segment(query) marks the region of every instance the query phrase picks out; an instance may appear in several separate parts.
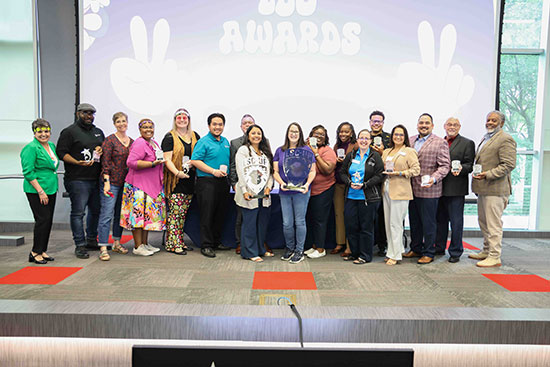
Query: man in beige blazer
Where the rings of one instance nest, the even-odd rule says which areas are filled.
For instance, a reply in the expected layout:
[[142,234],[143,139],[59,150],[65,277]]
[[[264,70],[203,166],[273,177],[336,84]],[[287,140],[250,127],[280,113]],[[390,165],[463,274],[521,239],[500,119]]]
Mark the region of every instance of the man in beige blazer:
[[[507,205],[511,190],[511,171],[516,167],[516,143],[512,137],[501,129],[505,121],[505,115],[499,111],[492,111],[487,115],[486,124],[486,133],[477,149],[474,164],[474,173],[472,183],[472,191],[478,195],[478,222],[484,238],[483,250],[477,253],[468,256],[473,259],[480,260],[476,265],[480,267],[501,267],[501,246],[503,230],[502,214]],[[476,165],[481,165],[481,173],[476,173]]]

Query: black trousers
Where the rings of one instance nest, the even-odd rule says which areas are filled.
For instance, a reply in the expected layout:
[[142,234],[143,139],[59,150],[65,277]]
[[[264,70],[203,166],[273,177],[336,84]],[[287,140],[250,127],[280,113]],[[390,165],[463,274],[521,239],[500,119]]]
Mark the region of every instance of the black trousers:
[[310,248],[313,244],[317,247],[321,248],[325,248],[326,238],[326,234],[328,226],[328,222],[331,208],[333,203],[335,184],[328,189],[320,194],[314,196],[310,196],[306,217],[307,230],[305,243],[307,248]]
[[47,251],[48,244],[51,231],[56,200],[56,194],[48,195],[48,204],[44,205],[40,203],[39,195],[32,193],[26,193],[33,215],[35,222],[33,244],[32,252],[39,254]]
[[200,221],[201,243],[201,248],[216,248],[221,244],[222,232],[223,227],[227,210],[227,205],[229,194],[229,185],[226,178],[204,177],[198,177],[195,188],[200,210]]
[[385,225],[383,205],[379,205],[377,212],[375,223],[375,243],[378,247],[379,251],[386,251],[387,245],[387,241]]

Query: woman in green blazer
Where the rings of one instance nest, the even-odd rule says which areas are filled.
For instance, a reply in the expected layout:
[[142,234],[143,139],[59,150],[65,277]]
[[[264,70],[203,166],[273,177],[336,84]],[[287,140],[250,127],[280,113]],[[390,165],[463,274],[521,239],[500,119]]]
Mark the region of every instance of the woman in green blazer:
[[53,257],[48,256],[46,252],[52,225],[56,198],[58,188],[57,169],[59,165],[59,160],[55,152],[55,145],[49,141],[51,134],[51,127],[49,122],[43,119],[38,119],[32,122],[32,128],[34,135],[34,139],[22,149],[20,155],[24,182],[23,187],[30,205],[35,220],[33,246],[32,250],[29,255],[29,262],[33,262],[39,264],[44,264],[50,261],[54,261]]

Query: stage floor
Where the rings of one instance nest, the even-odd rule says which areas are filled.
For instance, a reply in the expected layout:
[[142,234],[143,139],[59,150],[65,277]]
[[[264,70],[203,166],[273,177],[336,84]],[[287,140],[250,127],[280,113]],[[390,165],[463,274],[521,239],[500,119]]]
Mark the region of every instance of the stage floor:
[[[111,261],[103,262],[98,259],[98,251],[90,252],[90,259],[82,260],[75,257],[70,231],[52,231],[49,253],[56,260],[46,265],[37,265],[26,262],[32,243],[32,233],[6,233],[6,235],[25,235],[25,244],[18,247],[3,247],[0,261],[0,300],[49,300],[117,302],[154,302],[184,304],[248,305],[275,305],[279,297],[287,297],[300,306],[418,307],[521,308],[550,308],[550,240],[532,239],[505,239],[503,245],[503,265],[499,268],[482,269],[475,266],[475,261],[466,257],[474,250],[466,250],[459,263],[451,264],[447,262],[448,256],[437,256],[433,264],[417,265],[415,259],[404,259],[401,264],[392,267],[385,265],[383,258],[375,256],[373,262],[365,265],[356,265],[343,261],[339,255],[328,255],[316,260],[308,259],[296,266],[280,260],[281,250],[275,250],[276,256],[258,264],[243,259],[233,251],[218,251],[215,259],[203,257],[197,248],[185,256],[179,256],[163,251],[148,257],[111,253]],[[465,242],[472,248],[482,246],[482,238],[466,238]],[[150,244],[161,247],[161,235],[152,233]],[[33,284],[47,278],[54,284]],[[47,273],[36,275],[34,267]],[[130,249],[134,241],[130,240],[124,245]],[[53,269],[58,267],[75,268],[71,269]],[[286,272],[300,272],[290,276]]]

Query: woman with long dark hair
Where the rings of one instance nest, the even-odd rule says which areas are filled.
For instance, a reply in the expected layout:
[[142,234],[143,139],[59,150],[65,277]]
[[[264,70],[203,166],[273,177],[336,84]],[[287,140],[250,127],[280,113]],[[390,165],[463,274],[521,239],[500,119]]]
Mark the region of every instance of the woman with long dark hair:
[[[281,260],[295,264],[304,260],[304,245],[307,231],[305,219],[310,193],[310,186],[315,177],[315,158],[313,152],[305,143],[302,128],[296,121],[287,126],[284,145],[277,149],[273,159],[274,177],[280,186],[280,192],[281,208],[283,216],[283,230],[286,248]],[[288,179],[287,172],[290,176],[303,178],[303,182],[293,182]],[[292,184],[301,185],[299,189],[291,190]]]
[[270,214],[271,198],[270,194],[273,184],[273,156],[262,128],[257,125],[251,125],[245,133],[245,143],[238,150],[235,156],[236,169],[238,180],[235,186],[235,202],[242,209],[241,246],[241,257],[256,262],[263,262],[262,256],[273,256],[271,252],[266,252],[264,245]]
[[313,259],[322,257],[326,255],[325,247],[326,233],[330,211],[334,194],[334,186],[336,181],[334,173],[337,161],[337,157],[334,151],[329,145],[329,138],[327,130],[321,125],[317,125],[311,130],[308,140],[308,145],[312,150],[316,159],[316,175],[311,185],[311,196],[308,205],[308,209],[306,218],[307,228],[306,245],[313,245],[305,253],[308,257]]
[[403,238],[403,224],[407,211],[409,201],[413,199],[413,193],[411,183],[411,178],[420,175],[420,165],[418,159],[416,150],[410,147],[409,136],[406,128],[402,125],[396,125],[391,132],[391,136],[390,147],[384,150],[382,157],[385,167],[384,173],[386,177],[382,187],[385,225],[388,247],[386,256],[386,264],[391,266],[398,264],[401,260],[404,249]]
[[341,256],[345,257],[351,254],[348,243],[346,239],[344,218],[345,196],[346,185],[341,179],[339,173],[346,155],[352,151],[356,146],[356,134],[353,125],[349,122],[342,122],[338,127],[336,133],[336,142],[333,149],[337,157],[337,161],[335,171],[336,184],[335,184],[333,201],[335,217],[336,247],[329,253],[334,254],[342,253]]

